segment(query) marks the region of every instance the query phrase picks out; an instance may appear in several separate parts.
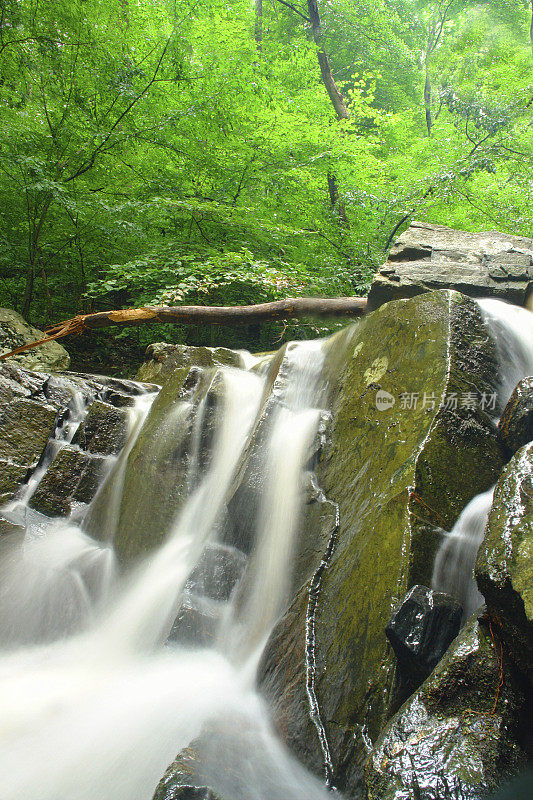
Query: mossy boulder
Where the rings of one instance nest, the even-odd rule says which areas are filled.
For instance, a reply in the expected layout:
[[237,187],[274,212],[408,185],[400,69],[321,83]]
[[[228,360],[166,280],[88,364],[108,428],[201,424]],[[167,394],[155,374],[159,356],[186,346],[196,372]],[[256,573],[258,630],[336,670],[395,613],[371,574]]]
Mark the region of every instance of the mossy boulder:
[[498,427],[501,441],[512,455],[523,446],[533,440],[533,377],[525,377],[516,386],[501,416]]
[[155,383],[161,385],[171,376],[176,369],[195,366],[209,368],[220,366],[231,366],[238,367],[242,366],[242,357],[235,351],[220,347],[215,348],[180,345],[175,345],[161,342],[152,344],[146,350],[145,362],[140,367],[136,377],[140,381]]
[[[25,321],[22,316],[10,309],[0,308],[0,355],[22,346],[44,338],[45,334]],[[18,355],[13,356],[11,360],[30,370],[41,370],[45,372],[54,372],[68,369],[70,358],[65,348],[55,341],[51,341]]]
[[495,627],[501,637],[507,651],[531,685],[533,681],[533,442],[520,449],[505,468],[495,488],[493,503],[489,516],[484,540],[480,548],[475,568],[476,579],[480,590],[484,596]]
[[[393,607],[414,583],[430,583],[434,556],[441,539],[439,529],[449,530],[471,497],[493,485],[504,462],[494,423],[476,402],[462,403],[463,395],[479,397],[496,386],[497,370],[495,348],[475,302],[455,292],[441,291],[387,304],[331,339],[325,370],[334,390],[330,440],[317,467],[318,481],[329,501],[339,506],[340,520],[337,545],[322,576],[315,614],[314,675],[309,675],[308,615],[312,574],[295,596],[290,607],[274,629],[259,670],[259,683],[273,706],[277,726],[291,748],[311,768],[323,775],[325,754],[316,731],[321,728],[327,742],[332,783],[349,793],[358,794],[368,743],[376,741],[389,716],[398,708],[395,660],[383,632]],[[317,697],[319,716],[310,720],[308,694],[310,678]]]
[[365,774],[369,800],[480,800],[486,798],[493,789],[526,764],[526,757],[519,741],[521,732],[517,723],[524,698],[522,690],[505,658],[501,660],[488,625],[474,616],[462,630],[432,674],[422,686],[402,707],[386,727],[366,761]]

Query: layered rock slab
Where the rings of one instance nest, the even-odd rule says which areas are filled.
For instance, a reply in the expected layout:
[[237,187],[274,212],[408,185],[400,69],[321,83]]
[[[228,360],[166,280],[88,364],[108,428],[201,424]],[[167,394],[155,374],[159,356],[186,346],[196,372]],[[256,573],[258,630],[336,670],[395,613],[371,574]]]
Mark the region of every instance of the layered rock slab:
[[[504,461],[493,421],[479,406],[462,407],[461,395],[470,391],[482,395],[495,386],[497,370],[494,346],[475,302],[456,293],[442,291],[388,304],[332,339],[327,367],[334,390],[330,443],[318,466],[318,480],[329,500],[338,504],[340,515],[338,542],[322,575],[314,622],[313,667],[310,671],[309,594],[311,574],[272,633],[259,670],[259,684],[273,706],[277,727],[293,751],[316,773],[329,775],[330,782],[356,797],[363,792],[362,769],[365,756],[398,703],[394,657],[383,633],[392,609],[411,585],[430,582],[433,559],[441,537],[430,532],[451,528],[470,498],[494,484]],[[383,411],[377,408],[379,391],[393,399]],[[309,713],[310,692],[316,696],[318,712]],[[448,399],[458,397],[457,408]]]
[[491,296],[523,306],[527,302],[533,281],[533,240],[492,231],[476,233],[455,230],[441,225],[422,222],[412,222],[408,229],[401,235],[392,247],[387,261],[375,275],[368,297],[368,310],[374,310],[384,303],[401,298],[412,297],[423,292],[448,288],[454,289],[473,297],[484,297]]

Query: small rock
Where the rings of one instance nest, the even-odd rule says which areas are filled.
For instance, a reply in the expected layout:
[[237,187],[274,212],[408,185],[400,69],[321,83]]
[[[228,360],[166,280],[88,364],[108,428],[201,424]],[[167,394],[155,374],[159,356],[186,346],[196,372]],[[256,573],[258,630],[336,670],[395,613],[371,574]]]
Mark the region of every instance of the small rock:
[[374,746],[364,768],[369,800],[481,800],[525,764],[526,759],[515,722],[523,707],[524,694],[507,662],[495,648],[490,631],[474,616],[465,626],[431,675],[390,721]]
[[511,657],[522,672],[533,684],[533,441],[520,449],[505,467],[495,487],[493,503],[489,516],[484,540],[481,545],[475,568],[475,574],[479,589],[485,598],[489,613]]
[[66,446],[58,453],[46,472],[30,501],[31,508],[49,517],[65,516],[70,513],[73,501],[88,503],[92,500],[100,484],[105,469],[106,457],[85,453],[77,449]]
[[238,367],[242,366],[242,358],[238,352],[223,348],[196,347],[183,345],[176,345],[160,342],[152,344],[147,348],[145,361],[141,366],[136,377],[138,381],[146,381],[162,385],[177,368],[189,368],[193,366],[205,367],[230,366]]
[[519,382],[512,394],[501,416],[498,427],[500,439],[512,454],[516,453],[522,446],[530,442],[533,438],[533,377],[526,377]]
[[108,403],[96,400],[92,405],[86,418],[80,425],[72,441],[76,444],[92,453],[104,455],[111,455],[118,454],[126,442],[128,429],[126,412],[122,409],[118,409]]
[[183,645],[200,647],[213,645],[221,619],[222,609],[220,605],[208,601],[192,593],[186,592],[180,609],[168,637],[168,642],[175,642]]
[[187,588],[192,592],[219,601],[228,601],[236,584],[241,578],[247,562],[245,554],[234,548],[218,544],[210,544],[205,549],[199,562],[192,572],[187,582]]
[[435,667],[459,632],[462,614],[462,607],[449,595],[433,591],[426,587],[417,584],[408,592],[403,600],[393,613],[385,629],[386,634],[396,654],[403,681],[412,690],[419,686]]

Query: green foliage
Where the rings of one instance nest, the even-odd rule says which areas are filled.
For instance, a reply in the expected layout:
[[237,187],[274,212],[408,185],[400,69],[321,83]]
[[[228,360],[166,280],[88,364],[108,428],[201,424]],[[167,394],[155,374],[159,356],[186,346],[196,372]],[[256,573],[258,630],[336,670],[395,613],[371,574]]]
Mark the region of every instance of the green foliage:
[[[294,6],[301,14],[276,1],[263,3],[262,42],[254,39],[254,4],[243,0],[119,0],[55,0],[0,0],[0,303],[21,310],[40,326],[83,311],[152,303],[224,305],[255,302],[305,293],[327,295],[364,293],[394,228],[415,217],[473,230],[492,228],[530,235],[533,206],[532,52],[529,34],[532,7],[524,0],[335,0],[320,3],[324,48],[350,111],[350,119],[339,123],[322,81],[304,4]],[[122,339],[132,352],[154,337],[265,348],[281,337],[317,335],[317,327],[299,324],[242,331],[180,329],[125,333]],[[340,201],[331,207],[327,177],[335,174]],[[423,105],[426,74],[430,90],[429,107]],[[431,136],[427,132],[426,109],[431,113]]]

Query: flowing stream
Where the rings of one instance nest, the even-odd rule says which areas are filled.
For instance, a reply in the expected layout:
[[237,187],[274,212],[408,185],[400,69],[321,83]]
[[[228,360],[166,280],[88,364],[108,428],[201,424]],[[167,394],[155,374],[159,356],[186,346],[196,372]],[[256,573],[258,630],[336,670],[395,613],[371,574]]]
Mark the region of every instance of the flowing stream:
[[[493,488],[474,497],[462,512],[451,532],[446,535],[436,555],[432,579],[432,587],[453,596],[463,606],[463,621],[483,603],[483,597],[478,591],[473,572],[477,554],[482,541],[492,502]],[[499,377],[497,409],[501,413],[517,384],[522,378],[533,375],[533,313],[525,309],[493,299],[483,299],[478,302],[488,328],[494,338],[499,366]]]
[[[27,501],[45,472],[46,464],[10,510],[11,516],[27,526],[25,537],[7,537],[0,546],[0,581],[2,610],[0,672],[0,798],[9,800],[150,800],[163,773],[179,752],[194,743],[199,764],[190,784],[206,786],[233,800],[322,800],[328,794],[323,784],[293,758],[273,733],[265,705],[253,687],[256,665],[270,631],[289,596],[291,559],[303,497],[303,477],[321,419],[323,342],[287,346],[285,377],[268,386],[269,361],[248,360],[249,369],[220,368],[208,378],[219,399],[213,415],[206,395],[178,398],[164,423],[164,438],[170,443],[186,421],[191,427],[191,449],[186,479],[187,495],[176,511],[160,546],[125,569],[117,565],[112,541],[118,531],[129,455],[150,416],[151,399],[139,397],[130,417],[130,436],[121,455],[110,462],[106,480],[85,516],[93,533],[96,520],[102,528],[94,539],[87,534],[79,511],[68,520],[49,520],[29,512]],[[264,473],[249,554],[223,541],[224,522],[236,475],[246,467],[258,436],[264,437],[257,452]],[[215,626],[209,646],[184,638],[174,620],[187,619],[206,615]],[[154,470],[166,449],[159,441],[154,448]],[[152,488],[147,480],[142,501],[150,505]],[[207,427],[212,426],[208,458],[204,452]],[[143,537],[132,518],[130,536]]]

